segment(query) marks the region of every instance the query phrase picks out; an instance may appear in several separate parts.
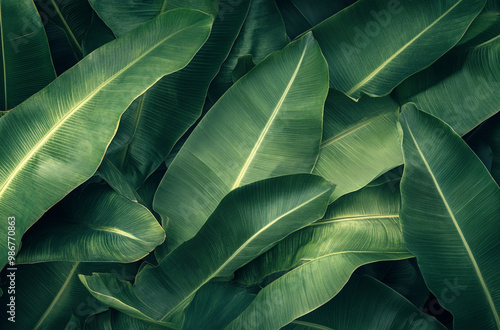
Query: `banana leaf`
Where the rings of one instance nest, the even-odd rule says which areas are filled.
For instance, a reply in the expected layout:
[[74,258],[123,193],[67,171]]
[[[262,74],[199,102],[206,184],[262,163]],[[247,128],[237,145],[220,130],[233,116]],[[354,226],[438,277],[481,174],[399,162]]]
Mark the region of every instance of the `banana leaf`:
[[273,53],[241,79],[218,101],[196,127],[170,166],[156,193],[153,208],[162,218],[162,223],[168,234],[166,243],[171,251],[195,235],[225,195],[239,186],[274,176],[298,173],[310,173],[317,157],[320,140],[323,106],[327,91],[327,77],[326,64],[318,46],[312,35],[308,34],[303,38],[289,45],[281,51]]
[[[8,321],[6,316],[11,316],[6,313],[0,318],[0,329],[63,329],[67,324],[82,323],[89,316],[109,308],[94,298],[90,294],[78,279],[78,274],[90,274],[98,271],[111,273],[125,280],[132,280],[137,269],[137,264],[84,263],[76,262],[72,263],[66,262],[51,262],[29,265],[17,265],[15,273],[15,292],[16,312],[15,323]],[[8,293],[8,282],[3,285],[4,294],[0,299],[1,306],[6,306],[10,295]],[[5,269],[1,274],[2,280],[13,271]],[[72,313],[77,318],[71,322]]]
[[[196,120],[201,114],[210,82],[217,73],[222,63],[227,56],[248,11],[249,1],[245,0],[233,11],[232,15],[223,20],[220,15],[216,17],[210,37],[187,67],[178,72],[163,78],[145,93],[139,97],[136,104],[126,111],[127,116],[121,122],[116,138],[128,141],[123,145],[121,141],[119,146],[111,145],[112,152],[108,152],[108,157],[134,188],[138,188],[158,167],[165,159],[177,141]],[[219,3],[221,8],[234,0],[223,0]],[[207,0],[198,4],[210,3],[214,0]]]
[[[30,98],[1,118],[0,123],[0,137],[3,142],[0,146],[0,157],[2,164],[0,171],[0,214],[1,218],[16,217],[15,240],[19,242],[24,232],[54,204],[76,187],[88,179],[96,170],[116,130],[120,116],[134,99],[163,76],[180,69],[187,64],[208,37],[212,21],[210,16],[195,10],[178,9],[165,13],[128,34],[98,49],[65,73],[44,89]],[[4,265],[7,259],[7,245],[1,245],[0,266]],[[7,236],[7,221],[0,224],[0,234]]]
[[403,297],[389,287],[369,276],[358,276],[354,275],[338,295],[330,301],[316,310],[294,321],[282,329],[287,330],[311,330],[318,329],[329,330],[374,329],[412,329],[417,330],[446,329],[444,326],[418,309]]
[[390,97],[378,98],[363,97],[358,103],[353,101],[340,92],[331,89],[326,102],[325,107],[322,142],[320,148],[320,153],[313,172],[326,178],[336,184],[336,188],[332,196],[331,201],[347,193],[360,189],[378,176],[397,166],[402,164],[401,139],[401,134],[398,121],[399,107]]
[[132,262],[142,258],[164,241],[165,233],[153,215],[143,206],[117,194],[111,188],[98,184],[94,184],[86,187],[82,192],[78,191],[67,198],[52,209],[25,234],[22,246],[16,259],[16,263],[28,263],[54,261],[110,262]]
[[[179,247],[161,261],[158,267],[146,267],[137,275],[134,285],[124,282],[110,282],[110,276],[106,274],[99,274],[81,277],[82,282],[96,298],[116,309],[135,317],[147,320],[168,321],[184,310],[198,290],[213,278],[230,276],[234,271],[270,248],[278,241],[290,233],[307,225],[322,217],[326,209],[328,199],[332,191],[332,185],[320,177],[309,174],[298,174],[259,181],[236,189],[226,196],[196,236]],[[122,292],[113,294],[112,287],[121,288]]]
[[14,1],[1,1],[0,6],[0,30],[1,40],[0,49],[2,53],[1,69],[2,75],[0,82],[1,89],[0,94],[0,111],[6,111],[10,110],[47,85],[56,77],[52,62],[47,37],[42,22],[32,1],[28,0],[18,0]]
[[500,278],[497,273],[500,262],[500,242],[497,237],[500,230],[500,189],[483,164],[451,127],[434,117],[418,110],[412,105],[407,105],[403,111],[401,121],[404,132],[403,146],[405,165],[401,186],[402,203],[401,214],[402,228],[408,249],[415,255],[427,285],[443,307],[449,310],[454,316],[454,329],[491,329],[500,327]]
[[340,291],[356,268],[364,264],[377,261],[406,259],[412,256],[406,249],[403,239],[398,218],[399,204],[399,192],[386,185],[365,188],[357,192],[346,195],[330,205],[323,219],[291,234],[266,253],[257,258],[236,273],[236,280],[246,285],[258,284],[265,286],[246,310],[226,328],[239,330],[247,324],[256,329],[277,329],[326,303]]
[[138,202],[144,205],[144,203],[142,199],[135,189],[132,187],[127,179],[119,169],[105,156],[102,162],[96,173],[98,175],[102,178],[118,193],[134,202]]
[[500,16],[486,13],[474,21],[471,27],[458,46],[440,59],[432,66],[408,79],[396,89],[395,95],[401,104],[410,102],[415,104],[417,108],[435,116],[446,122],[460,135],[464,135],[485,120],[500,111]]
[[321,23],[312,29],[329,65],[331,87],[341,91],[355,100],[359,99],[363,93],[373,96],[383,96],[388,94],[406,78],[430,65],[455,45],[463,35],[473,20],[484,7],[486,0],[443,0],[439,1],[385,0],[360,0]]

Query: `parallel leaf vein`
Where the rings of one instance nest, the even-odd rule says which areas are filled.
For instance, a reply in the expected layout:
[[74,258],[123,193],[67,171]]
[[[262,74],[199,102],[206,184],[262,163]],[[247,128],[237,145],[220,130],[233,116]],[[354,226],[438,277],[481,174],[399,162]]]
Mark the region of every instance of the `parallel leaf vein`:
[[446,198],[443,193],[439,184],[428,162],[415,138],[410,127],[408,123],[406,123],[408,130],[413,141],[424,163],[426,168],[430,175],[438,192],[455,227],[463,244],[470,259],[487,299],[487,301],[491,309],[495,319],[497,325],[500,329],[500,318],[498,314],[490,292],[486,284],[481,271],[479,267],[472,251],[463,233],[451,208]]
[[283,104],[285,99],[289,92],[295,80],[299,70],[302,64],[307,48],[305,47],[302,54],[300,59],[292,76],[289,82],[276,106],[273,111],[271,116],[266,124],[251,152],[232,187],[232,190],[236,188],[240,185],[242,180],[246,173],[251,163],[255,157],[269,130]]
[[460,0],[444,13],[419,33],[412,39],[397,51],[378,67],[365,78],[360,82],[350,89],[346,94],[351,95],[361,87],[376,76],[379,73],[393,60],[425,33],[433,27],[439,22],[461,3],[464,1]]
[[60,120],[30,151],[15,168],[1,187],[0,192],[0,198],[1,198],[16,175],[24,168],[26,164],[34,155],[38,150],[46,144],[50,137],[56,133],[65,122],[102,89],[117,77],[130,68],[164,42],[177,34],[192,27],[190,26],[179,30],[163,39],[157,43],[155,45],[114,74],[100,85],[93,91],[79,102],[70,110]]

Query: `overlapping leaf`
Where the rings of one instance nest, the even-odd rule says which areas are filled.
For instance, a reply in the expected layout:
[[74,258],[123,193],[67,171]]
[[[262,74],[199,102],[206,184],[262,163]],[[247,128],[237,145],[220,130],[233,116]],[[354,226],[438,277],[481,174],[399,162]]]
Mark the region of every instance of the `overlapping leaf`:
[[[111,144],[108,157],[134,188],[138,188],[146,179],[165,159],[177,141],[196,120],[200,116],[206,96],[209,84],[217,73],[222,63],[227,56],[248,11],[249,1],[245,1],[232,11],[232,15],[223,19],[221,15],[217,15],[210,37],[187,67],[178,72],[163,78],[137,99],[136,104],[129,108],[126,112],[116,136],[117,141]],[[196,3],[196,7],[203,9],[212,5],[213,0],[208,0]],[[233,0],[221,0],[220,5],[221,9]],[[178,5],[190,6],[191,2],[179,2]],[[176,3],[168,1],[167,9]]]
[[194,236],[225,195],[233,189],[245,184],[274,176],[297,173],[311,172],[319,150],[323,105],[327,92],[327,78],[326,63],[313,36],[309,34],[278,52],[274,53],[236,83],[212,108],[192,133],[170,166],[155,196],[154,209],[162,216],[162,222],[168,233],[166,242],[171,250]]
[[44,20],[53,22],[61,28],[69,39],[72,48],[76,56],[80,59],[83,57],[82,42],[86,33],[92,17],[92,9],[87,0],[35,0],[35,2],[41,15]]
[[356,268],[364,264],[376,261],[404,259],[411,256],[406,249],[400,229],[398,216],[399,206],[399,191],[386,185],[366,189],[344,196],[330,206],[323,219],[292,234],[280,242],[273,248],[237,272],[236,279],[246,284],[261,283],[268,275],[277,276],[286,273],[274,280],[260,291],[255,299],[243,313],[229,325],[227,329],[239,329],[247,324],[256,329],[273,329],[281,327],[324,304],[340,291]]
[[157,246],[162,243],[165,237],[165,233],[153,215],[143,206],[115,193],[108,187],[97,185],[89,185],[82,193],[78,192],[61,202],[56,212],[52,210],[31,228],[24,237],[22,248],[16,259],[18,263],[28,263],[54,261],[106,262],[130,262],[141,259]]
[[282,329],[285,330],[307,330],[322,329],[326,330],[377,329],[413,329],[417,330],[426,329],[444,329],[446,328],[433,318],[425,314],[400,295],[384,284],[368,276],[353,276],[339,294],[329,302],[318,309],[294,321]]
[[[187,64],[208,37],[212,21],[209,15],[193,10],[173,10],[143,25],[129,34],[100,48],[63,74],[47,87],[11,111],[0,120],[0,136],[3,142],[0,146],[0,157],[2,164],[0,171],[0,214],[1,218],[16,217],[16,238],[19,242],[23,234],[45,211],[95,172],[104,154],[106,148],[115,133],[120,116],[134,99],[164,75],[178,70]],[[1,265],[5,264],[7,256],[7,245],[3,245],[0,251]],[[1,222],[0,233],[6,235],[8,222]]]
[[[78,274],[90,274],[98,271],[111,273],[122,279],[131,280],[137,269],[137,265],[133,264],[85,263],[52,262],[30,265],[18,265],[15,274],[15,291],[7,294],[10,280],[1,288],[6,292],[0,299],[2,306],[6,306],[10,296],[15,296],[16,309],[15,323],[8,321],[6,316],[11,316],[6,313],[0,318],[0,325],[2,329],[64,329],[65,325],[70,325],[69,329],[74,329],[74,324],[83,322],[87,317],[109,308],[92,297],[88,291],[77,278]],[[6,270],[1,275],[4,280],[11,271]],[[71,313],[75,316],[70,321]]]
[[320,148],[320,153],[313,172],[326,178],[337,185],[331,200],[336,199],[345,194],[360,189],[375,178],[402,163],[401,136],[398,120],[399,108],[395,102],[388,97],[380,98],[365,97],[356,103],[338,91],[330,90],[325,106],[322,142]]
[[[223,64],[219,73],[214,80],[210,87],[209,96],[214,102],[220,98],[229,88],[233,84],[232,73],[240,57],[248,54],[253,56],[256,63],[258,63],[271,53],[281,49],[287,44],[288,40],[285,31],[283,20],[274,1],[262,0],[252,0],[249,11],[244,24],[227,59]],[[225,5],[220,7],[218,15],[223,20],[228,19],[241,4],[234,1],[225,2]]]
[[476,19],[467,33],[457,47],[444,56],[432,66],[410,78],[397,88],[396,95],[401,103],[412,102],[420,109],[441,119],[451,126],[458,134],[464,135],[489,117],[500,111],[500,15],[486,13]]
[[[288,234],[322,217],[326,209],[328,199],[332,191],[332,185],[320,177],[308,174],[278,177],[253,183],[237,189],[226,196],[196,236],[182,245],[162,260],[158,267],[146,267],[139,273],[133,286],[129,283],[109,282],[111,277],[106,274],[98,274],[80,279],[96,298],[123,312],[139,318],[163,321],[169,320],[184,309],[199,289],[213,278],[229,276],[236,270],[270,248]],[[121,292],[113,294],[113,287],[121,287]]]
[[472,21],[484,7],[486,0],[462,0],[422,1],[403,0],[399,1],[373,0],[360,0],[352,5],[316,26],[312,30],[329,64],[330,78],[330,86],[344,93],[355,100],[359,99],[363,93],[373,96],[383,96],[388,94],[404,79],[430,65],[456,44],[461,38]]

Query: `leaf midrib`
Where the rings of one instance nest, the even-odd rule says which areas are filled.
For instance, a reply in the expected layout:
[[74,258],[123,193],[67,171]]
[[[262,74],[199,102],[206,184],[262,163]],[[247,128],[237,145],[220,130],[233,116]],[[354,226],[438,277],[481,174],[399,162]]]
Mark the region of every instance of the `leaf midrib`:
[[140,241],[145,242],[147,242],[142,239],[141,239],[130,233],[117,228],[105,226],[96,226],[86,223],[80,223],[78,222],[65,220],[64,223],[67,223],[83,227],[87,227],[95,231],[101,231],[110,233],[126,237],[131,239]]
[[56,304],[71,280],[76,270],[80,263],[81,262],[75,262],[75,263],[67,277],[61,288],[58,292],[45,312],[37,323],[34,327],[34,330],[38,329],[38,328],[43,322],[45,320]]
[[351,216],[339,217],[327,219],[324,219],[327,221],[316,222],[309,225],[310,226],[315,226],[328,224],[342,222],[348,221],[369,220],[381,219],[394,218],[399,218],[399,214],[389,214],[387,215],[369,215]]
[[24,167],[25,165],[41,147],[43,147],[50,137],[57,132],[62,125],[85,104],[113,80],[138,62],[159,46],[175,35],[193,27],[193,25],[189,26],[181,29],[166,37],[152,47],[147,51],[128,64],[101,84],[91,93],[73,107],[68,113],[64,115],[56,125],[44,136],[40,142],[35,145],[20,163],[19,165],[15,167],[12,173],[1,187],[0,192],[0,200],[14,178]]
[[472,263],[477,276],[479,280],[483,290],[486,296],[488,304],[492,312],[496,322],[496,324],[500,329],[500,318],[498,314],[490,292],[485,282],[476,260],[464,235],[460,227],[450,206],[449,205],[433,172],[413,134],[409,124],[406,122],[407,127],[414,144],[418,151],[424,163],[426,168],[430,175],[438,192],[453,223],[465,248],[468,255]]
[[369,251],[354,251],[348,250],[350,251],[339,251],[319,256],[319,257],[314,258],[310,259],[306,258],[301,258],[301,260],[308,260],[307,262],[291,270],[282,276],[285,276],[296,271],[302,267],[304,267],[309,264],[318,260],[336,255],[347,254],[351,253],[354,254],[393,254],[412,255],[408,252],[392,251],[373,251],[375,250]]
[[234,183],[231,189],[232,190],[239,186],[249,167],[256,155],[258,150],[263,142],[265,137],[278,114],[283,104],[285,99],[289,92],[296,78],[306,53],[308,46],[305,46],[300,59],[290,80],[281,97],[273,111],[271,116],[266,124],[251,152]]
[[238,256],[240,252],[244,250],[251,242],[261,234],[274,225],[280,220],[285,217],[289,215],[303,207],[325,194],[325,190],[310,199],[295,207],[279,216],[262,228],[249,238],[216,270],[211,273],[201,284],[191,291],[191,294],[188,295],[164,316],[160,321],[164,320],[171,315],[171,313],[176,311],[177,307],[180,306],[186,301],[195,293],[205,284],[213,278],[217,276],[228,264]]
[[80,53],[80,55],[83,54],[83,50],[70,27],[69,26],[58,6],[55,2],[54,0],[50,0],[63,24],[68,34],[73,43],[77,48]]
[[305,326],[316,329],[323,330],[333,330],[333,328],[332,328],[318,324],[304,321],[296,320],[295,320],[291,322],[291,324],[295,324]]
[[364,85],[371,80],[407,48],[425,33],[434,26],[446,16],[454,9],[464,1],[460,0],[439,17],[407,43],[391,56],[371,73],[360,82],[351,88],[346,94],[351,95]]
[[0,39],[2,51],[3,70],[4,92],[4,111],[8,111],[8,102],[7,83],[7,71],[6,73],[7,66],[5,56],[5,48],[4,35],[2,6],[2,2],[0,2]]

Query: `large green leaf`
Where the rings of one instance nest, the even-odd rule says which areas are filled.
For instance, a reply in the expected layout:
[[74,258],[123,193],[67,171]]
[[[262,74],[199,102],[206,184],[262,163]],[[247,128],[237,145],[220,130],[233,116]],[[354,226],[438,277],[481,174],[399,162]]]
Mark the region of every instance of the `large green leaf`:
[[77,192],[55,206],[56,211],[52,210],[31,228],[23,238],[22,248],[16,259],[17,263],[27,263],[53,261],[130,262],[140,259],[146,255],[164,241],[165,233],[153,215],[143,206],[115,193],[108,187],[96,184],[87,186],[83,192]]
[[439,1],[385,0],[360,0],[352,5],[316,26],[312,30],[329,64],[330,78],[330,86],[343,92],[357,101],[363,93],[373,96],[387,95],[404,79],[430,65],[456,44],[463,35],[472,21],[479,13],[487,0],[443,0]]
[[[241,329],[246,323],[257,329],[276,329],[309,312],[324,304],[339,292],[356,268],[367,263],[383,260],[394,260],[412,257],[407,251],[402,236],[398,217],[399,205],[399,192],[386,184],[378,187],[365,188],[359,191],[342,197],[329,207],[323,219],[304,228],[290,235],[281,241],[276,246],[247,265],[236,273],[236,279],[248,285],[259,284],[270,274],[272,282],[263,288],[249,307],[235,320],[230,324],[229,329]],[[272,281],[283,272],[287,273]]]
[[401,104],[408,102],[412,102],[420,109],[441,119],[451,126],[458,134],[463,135],[500,110],[500,16],[487,14],[480,16],[476,19],[460,44],[429,68],[411,77],[396,89],[396,95]]
[[0,6],[0,49],[2,53],[0,88],[0,111],[7,111],[13,108],[50,83],[56,77],[52,62],[47,38],[40,18],[32,0],[17,0],[15,1],[1,1]]
[[500,275],[498,268],[500,261],[500,242],[497,237],[500,232],[500,223],[498,219],[500,212],[500,189],[481,162],[465,143],[449,126],[432,116],[419,111],[410,104],[402,113],[402,124],[404,132],[403,146],[405,163],[405,168],[401,185],[402,201],[401,217],[404,236],[409,250],[414,253],[428,287],[435,294],[442,306],[451,311],[454,316],[455,329],[491,329],[500,327]]
[[[272,52],[282,49],[288,42],[283,21],[274,1],[264,0],[252,0],[249,12],[244,24],[227,59],[223,64],[219,73],[210,86],[209,95],[214,102],[222,96],[229,88],[233,84],[232,73],[237,64],[238,59],[242,56],[248,54],[252,55],[257,64]],[[227,20],[240,5],[241,0],[236,1],[232,0],[224,3],[226,4],[219,9],[219,15],[222,20]]]
[[[115,133],[120,116],[134,99],[164,75],[177,70],[186,65],[207,38],[210,31],[211,17],[198,11],[181,9],[170,11],[143,25],[129,34],[98,49],[58,78],[43,90],[30,98],[1,118],[0,123],[0,157],[2,164],[0,171],[0,218],[16,217],[16,238],[19,242],[23,233],[49,208],[77,186],[89,178],[96,170],[110,141]],[[7,245],[2,245],[0,264],[4,265],[7,259]],[[6,237],[8,225],[6,221],[0,225],[0,233]]]
[[412,329],[416,330],[447,329],[433,318],[425,314],[396,292],[389,287],[369,276],[353,276],[339,294],[329,302],[318,309],[294,321],[282,329],[287,330],[310,330],[321,329],[325,330],[380,329]]
[[[117,139],[126,139],[122,135],[129,136],[126,144],[109,154],[109,158],[124,175],[133,187],[138,188],[144,181],[165,159],[177,141],[196,120],[201,114],[210,82],[215,76],[224,60],[227,56],[248,11],[249,1],[245,0],[233,11],[232,15],[222,20],[220,15],[216,17],[210,37],[187,67],[178,72],[163,78],[139,98],[136,105],[128,109],[117,133]],[[219,3],[221,8],[234,0],[223,0]],[[112,143],[111,148],[115,148]]]
[[402,164],[401,137],[398,119],[399,107],[390,97],[378,98],[363,97],[359,102],[354,102],[343,94],[332,89],[328,96],[325,107],[322,142],[320,148],[320,153],[313,172],[326,178],[336,184],[336,188],[332,197],[332,201],[347,193],[360,189],[378,176],[397,166]]
[[[89,316],[109,308],[94,298],[90,294],[78,279],[78,274],[90,274],[97,271],[113,273],[123,279],[131,280],[137,269],[137,264],[120,264],[51,262],[31,265],[18,265],[15,274],[15,293],[8,294],[9,280],[3,286],[4,294],[0,299],[2,306],[6,306],[10,296],[15,296],[16,308],[15,323],[9,322],[5,316],[9,316],[5,309],[1,312],[4,313],[0,319],[0,328],[5,329],[63,329],[70,319],[72,313],[77,317],[70,320],[70,325],[84,320]],[[1,274],[3,281],[11,271],[5,270]],[[72,325],[69,329],[76,329]]]
[[280,51],[272,54],[236,83],[212,108],[192,133],[170,166],[155,196],[154,209],[161,215],[164,227],[168,227],[167,244],[171,250],[193,237],[226,194],[233,189],[245,184],[274,176],[297,173],[310,173],[318,154],[321,132],[323,105],[327,93],[328,83],[326,64],[313,35],[309,34]]
[[[320,177],[309,174],[299,174],[288,176],[278,177],[260,181],[238,188],[226,196],[195,237],[183,244],[162,260],[158,267],[146,267],[139,273],[133,286],[128,283],[108,283],[109,275],[99,274],[80,278],[95,297],[115,308],[135,317],[165,321],[170,319],[176,313],[182,311],[201,287],[213,278],[230,276],[234,271],[271,247],[278,241],[290,233],[322,217],[326,209],[328,199],[332,191],[332,185]],[[111,289],[114,285],[124,289],[118,294],[113,294]]]

